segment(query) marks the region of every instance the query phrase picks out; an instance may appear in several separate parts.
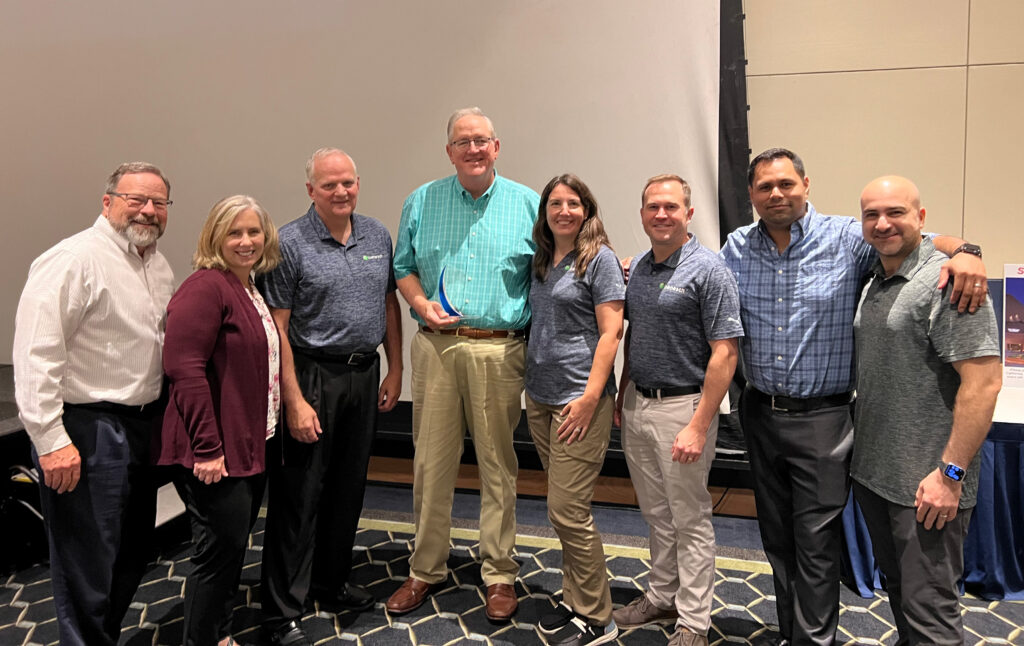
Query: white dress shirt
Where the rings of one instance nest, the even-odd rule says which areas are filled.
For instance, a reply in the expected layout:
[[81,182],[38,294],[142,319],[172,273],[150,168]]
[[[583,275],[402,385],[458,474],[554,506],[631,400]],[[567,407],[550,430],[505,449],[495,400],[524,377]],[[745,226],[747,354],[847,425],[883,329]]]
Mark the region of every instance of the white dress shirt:
[[58,243],[33,261],[17,310],[13,357],[16,399],[22,423],[40,456],[71,444],[62,422],[63,404],[105,402],[142,406],[159,398],[163,376],[161,358],[167,304],[174,290],[172,270],[164,257],[152,245],[141,258],[136,246],[114,230],[102,214],[92,227]]

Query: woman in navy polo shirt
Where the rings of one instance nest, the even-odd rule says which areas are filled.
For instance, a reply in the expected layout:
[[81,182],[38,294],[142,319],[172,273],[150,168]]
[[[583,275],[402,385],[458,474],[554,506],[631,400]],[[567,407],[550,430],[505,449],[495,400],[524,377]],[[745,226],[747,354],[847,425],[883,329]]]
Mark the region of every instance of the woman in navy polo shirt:
[[168,304],[163,363],[169,382],[170,397],[157,450],[159,464],[177,465],[173,481],[190,514],[195,551],[185,585],[183,640],[186,645],[231,645],[231,611],[249,535],[258,513],[265,485],[265,448],[268,439],[274,435],[280,413],[279,338],[269,311],[253,282],[254,275],[271,269],[281,260],[276,230],[265,209],[252,197],[239,195],[220,200],[212,209],[201,232],[193,261],[196,270],[181,286]]
[[527,415],[531,433],[548,477],[548,516],[563,546],[563,600],[539,625],[550,643],[600,644],[614,640],[619,632],[611,618],[612,608],[602,543],[590,511],[594,485],[601,468],[609,441],[615,397],[614,360],[623,329],[624,281],[620,263],[610,248],[594,196],[576,175],[566,174],[552,178],[543,191],[533,236],[536,246],[529,299],[532,315],[525,382]]

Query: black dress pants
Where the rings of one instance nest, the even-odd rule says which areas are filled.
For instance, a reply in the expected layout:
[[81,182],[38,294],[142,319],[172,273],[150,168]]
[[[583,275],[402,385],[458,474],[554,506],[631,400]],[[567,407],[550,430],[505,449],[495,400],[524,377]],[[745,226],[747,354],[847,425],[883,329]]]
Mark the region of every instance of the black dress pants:
[[794,646],[832,644],[838,627],[842,518],[850,487],[849,468],[853,442],[851,410],[848,405],[796,413],[776,411],[745,394],[740,401],[741,422],[747,442],[760,530],[765,553],[772,567],[780,634]]
[[245,477],[226,477],[215,483],[204,484],[190,471],[182,467],[175,471],[174,484],[189,513],[195,551],[191,559],[193,567],[185,582],[183,635],[185,646],[212,646],[231,634],[232,611],[250,533],[259,513],[265,485],[265,475],[261,473]]
[[[151,413],[128,414],[65,403],[63,418],[64,426],[81,457],[81,479],[74,490],[60,494],[40,482],[40,499],[48,535],[52,584],[60,641],[63,646],[114,646],[120,636],[121,624],[144,573],[151,548],[156,508],[156,480],[150,464],[149,447],[154,420],[160,417],[156,406]],[[33,460],[39,470],[38,458],[33,448]]]
[[268,470],[269,501],[263,555],[262,607],[265,625],[272,626],[301,617],[310,590],[328,597],[340,593],[348,580],[352,565],[352,549],[362,507],[370,450],[376,426],[379,382],[379,359],[375,356],[364,365],[353,365],[320,357],[315,358],[295,352],[296,376],[305,398],[317,413],[322,431],[319,441],[309,444],[298,442],[285,430],[281,445],[282,459]]

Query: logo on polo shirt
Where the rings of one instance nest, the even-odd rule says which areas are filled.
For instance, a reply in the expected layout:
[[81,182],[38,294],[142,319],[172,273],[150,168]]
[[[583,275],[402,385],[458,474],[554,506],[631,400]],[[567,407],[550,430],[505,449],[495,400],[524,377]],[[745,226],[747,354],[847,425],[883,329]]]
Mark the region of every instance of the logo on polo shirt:
[[687,289],[666,284],[663,282],[659,284],[659,289],[681,294],[685,294]]
[[375,255],[364,255],[363,258],[364,261],[377,260],[382,259],[384,258],[384,254],[379,254]]

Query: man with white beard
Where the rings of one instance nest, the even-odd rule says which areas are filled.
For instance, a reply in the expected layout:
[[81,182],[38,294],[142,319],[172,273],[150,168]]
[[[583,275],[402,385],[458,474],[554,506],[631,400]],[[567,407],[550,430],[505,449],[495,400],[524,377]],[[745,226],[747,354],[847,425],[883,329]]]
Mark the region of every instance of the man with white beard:
[[33,458],[41,476],[40,497],[48,535],[53,592],[61,645],[116,645],[122,621],[143,574],[155,518],[156,486],[149,464],[149,443],[154,423],[160,420],[159,400],[163,375],[161,357],[166,307],[173,291],[173,271],[155,244],[167,225],[170,185],[160,169],[142,161],[121,164],[110,176],[102,199],[102,212],[92,227],[58,243],[33,261],[17,312],[13,355],[16,397],[21,420],[33,444]]

